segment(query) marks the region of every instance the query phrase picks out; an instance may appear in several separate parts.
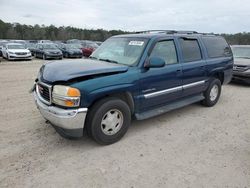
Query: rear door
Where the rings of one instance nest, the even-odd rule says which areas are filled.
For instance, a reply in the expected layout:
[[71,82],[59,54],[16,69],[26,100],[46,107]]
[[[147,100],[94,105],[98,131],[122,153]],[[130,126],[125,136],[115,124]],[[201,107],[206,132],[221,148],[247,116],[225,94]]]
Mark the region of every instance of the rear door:
[[183,96],[187,96],[199,93],[203,91],[204,91],[205,87],[206,77],[206,61],[203,53],[202,52],[202,47],[200,43],[199,38],[191,37],[179,37],[178,40],[181,56],[180,60],[182,65],[182,76]]
[[181,97],[182,89],[181,85],[182,83],[182,72],[181,65],[179,62],[176,49],[175,41],[172,39],[163,39],[156,42],[149,57],[157,57],[162,58],[165,62],[165,66],[160,68],[151,68],[147,70],[143,70],[141,74],[142,92],[143,99],[140,106],[142,111],[148,110],[157,106],[161,106],[165,104],[173,101]]

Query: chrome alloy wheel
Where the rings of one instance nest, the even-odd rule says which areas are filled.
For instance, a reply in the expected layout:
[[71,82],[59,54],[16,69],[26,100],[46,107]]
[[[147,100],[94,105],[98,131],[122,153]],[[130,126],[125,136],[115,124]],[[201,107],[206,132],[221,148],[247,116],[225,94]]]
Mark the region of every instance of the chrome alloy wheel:
[[102,132],[106,135],[113,135],[117,133],[121,128],[123,124],[123,115],[119,110],[115,109],[110,109],[103,117],[101,123],[101,128]]
[[219,89],[218,85],[215,84],[212,88],[210,92],[210,99],[211,101],[215,101],[217,98],[219,93]]

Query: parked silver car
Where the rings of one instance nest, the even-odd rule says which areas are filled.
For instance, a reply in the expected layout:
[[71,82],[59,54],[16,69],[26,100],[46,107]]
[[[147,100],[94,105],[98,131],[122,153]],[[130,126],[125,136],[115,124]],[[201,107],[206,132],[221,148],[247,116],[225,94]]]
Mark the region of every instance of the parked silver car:
[[9,60],[24,59],[31,60],[32,58],[31,52],[27,49],[26,48],[23,44],[13,43],[8,43],[6,44],[5,44],[2,50],[2,52],[3,58],[7,58],[5,59]]
[[233,53],[235,61],[234,60],[233,75],[233,80],[237,81],[241,81],[250,84],[250,45],[234,45],[230,48],[232,48]]

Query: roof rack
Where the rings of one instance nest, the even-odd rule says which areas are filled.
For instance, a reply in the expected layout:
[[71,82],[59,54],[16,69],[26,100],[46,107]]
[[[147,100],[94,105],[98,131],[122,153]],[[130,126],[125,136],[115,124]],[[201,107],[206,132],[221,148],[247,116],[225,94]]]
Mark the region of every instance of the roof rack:
[[198,32],[194,31],[184,31],[168,30],[148,30],[144,31],[134,32],[137,34],[141,34],[139,33],[144,34],[157,33],[172,34],[199,34]]

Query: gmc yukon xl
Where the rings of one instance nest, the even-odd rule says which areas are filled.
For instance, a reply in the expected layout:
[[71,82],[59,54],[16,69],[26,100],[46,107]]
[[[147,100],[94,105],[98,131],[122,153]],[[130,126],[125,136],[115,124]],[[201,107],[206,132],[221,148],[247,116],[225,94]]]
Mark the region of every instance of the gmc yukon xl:
[[199,101],[204,105],[210,107],[214,106],[219,99],[221,92],[221,86],[230,82],[232,77],[233,63],[233,58],[230,46],[227,43],[224,38],[210,34],[200,34],[196,32],[164,31],[151,31],[133,34],[121,35],[112,37],[107,40],[91,55],[89,59],[57,61],[44,64],[40,69],[32,91],[36,104],[42,115],[56,129],[58,133],[65,137],[82,137],[84,128],[96,142],[103,144],[111,144],[121,139],[128,129],[132,118],[139,120],[143,120]]

